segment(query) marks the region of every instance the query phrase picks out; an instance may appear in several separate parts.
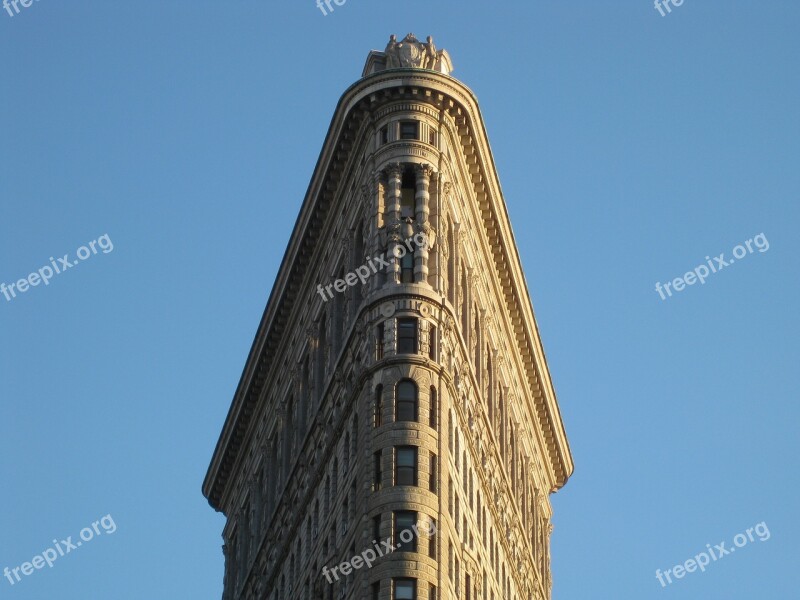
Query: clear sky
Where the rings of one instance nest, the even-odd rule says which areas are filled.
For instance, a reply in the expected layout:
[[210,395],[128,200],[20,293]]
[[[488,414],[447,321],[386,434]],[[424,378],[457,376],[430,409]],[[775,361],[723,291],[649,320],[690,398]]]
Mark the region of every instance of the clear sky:
[[[0,280],[8,285],[107,234],[79,264],[0,304],[0,566],[14,568],[110,514],[82,546],[14,584],[0,578],[0,599],[218,600],[222,590],[221,517],[200,494],[202,482],[338,98],[359,77],[369,49],[383,49],[390,34],[428,36],[452,55],[456,75],[476,92],[483,112],[576,465],[575,475],[554,497],[553,567],[555,600],[796,598],[800,529],[797,509],[799,460],[797,367],[800,168],[799,5],[795,1],[687,0],[662,17],[649,0],[545,2],[383,2],[350,0],[325,17],[312,0],[210,2],[206,0],[150,2],[38,0],[12,17],[0,10]],[[655,575],[760,524],[771,533],[662,588]],[[663,300],[654,287],[673,280],[762,233],[770,249],[754,252]]]

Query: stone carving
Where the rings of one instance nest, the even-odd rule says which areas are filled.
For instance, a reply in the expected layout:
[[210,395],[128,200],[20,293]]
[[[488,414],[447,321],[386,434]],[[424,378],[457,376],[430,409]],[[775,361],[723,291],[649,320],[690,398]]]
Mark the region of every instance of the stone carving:
[[400,68],[407,68],[436,69],[441,60],[441,51],[436,50],[432,37],[428,36],[425,43],[419,41],[413,33],[409,33],[402,41],[398,42],[395,34],[391,35],[385,50],[387,69]]

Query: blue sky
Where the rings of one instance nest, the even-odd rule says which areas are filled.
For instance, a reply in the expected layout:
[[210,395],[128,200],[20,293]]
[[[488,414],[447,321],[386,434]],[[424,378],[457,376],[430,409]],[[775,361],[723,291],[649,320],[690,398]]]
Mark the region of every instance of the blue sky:
[[[476,91],[483,112],[576,464],[573,479],[554,497],[554,599],[787,598],[796,590],[798,463],[798,340],[800,153],[798,3],[688,0],[663,18],[649,0],[550,2],[373,2],[350,0],[324,17],[312,0],[136,3],[39,0],[13,17],[0,11],[0,281],[9,284],[106,234],[115,246],[11,300],[0,297],[0,568],[17,566],[110,513],[117,526],[13,586],[0,578],[0,598],[27,600],[50,598],[179,599],[220,598],[222,585],[221,517],[208,506],[199,489],[340,93],[359,77],[369,49],[383,49],[390,33],[430,35],[453,56],[455,75]],[[662,589],[655,575],[763,521],[772,534]],[[664,301],[654,289],[762,232],[770,244]]]

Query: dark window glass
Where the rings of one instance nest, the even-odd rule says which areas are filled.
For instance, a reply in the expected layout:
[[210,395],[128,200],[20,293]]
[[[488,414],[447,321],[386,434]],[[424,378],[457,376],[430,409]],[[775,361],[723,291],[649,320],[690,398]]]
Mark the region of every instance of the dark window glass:
[[409,380],[405,380],[398,383],[396,390],[396,421],[417,421],[418,417],[418,396],[417,387],[415,383]]
[[401,274],[400,282],[404,284],[410,283],[414,283],[414,257],[413,253],[409,251],[405,255],[401,257],[400,261],[401,271],[400,276]]
[[[417,521],[417,513],[412,511],[394,511],[394,536],[393,541],[395,546],[399,546],[401,550],[417,552],[417,540],[415,532],[413,528]],[[402,533],[405,531],[409,533]]]
[[383,359],[384,353],[385,329],[384,323],[380,323],[377,327],[376,338],[376,356],[377,360]]
[[381,143],[384,144],[388,143],[389,139],[389,130],[388,125],[383,127],[380,131],[381,139]]
[[398,330],[397,353],[417,353],[417,319],[413,318],[402,318],[398,320]]
[[437,425],[438,405],[436,388],[431,386],[430,391],[430,408],[429,423],[430,427],[436,429]]
[[383,386],[379,385],[376,389],[375,396],[374,408],[374,412],[373,419],[374,427],[380,427],[382,424],[383,400]]
[[373,457],[374,464],[373,491],[380,491],[382,484],[382,474],[381,455],[381,451],[379,451],[374,453]]
[[415,140],[419,139],[418,131],[419,129],[419,125],[417,121],[403,121],[400,125],[400,138],[404,140],[412,139]]
[[416,580],[412,579],[398,579],[393,580],[394,593],[393,600],[416,600]]
[[396,452],[395,477],[395,485],[408,485],[417,486],[417,447],[397,447]]

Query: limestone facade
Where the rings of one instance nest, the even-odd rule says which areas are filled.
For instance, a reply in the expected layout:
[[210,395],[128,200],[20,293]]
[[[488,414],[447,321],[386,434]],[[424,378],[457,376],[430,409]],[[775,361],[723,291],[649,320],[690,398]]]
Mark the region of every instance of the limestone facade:
[[[415,38],[407,38],[383,52],[371,51],[362,78],[347,90],[340,101],[202,489],[212,506],[228,517],[224,533],[225,576],[223,600],[405,600],[550,599],[551,494],[564,485],[574,468],[481,116],[473,92],[448,74],[452,63],[445,52],[420,42],[420,66],[413,66]],[[394,544],[409,518],[436,530],[364,566],[333,578],[322,574],[389,538]],[[391,266],[371,271],[365,284],[335,286],[326,301],[318,291],[382,255]]]

